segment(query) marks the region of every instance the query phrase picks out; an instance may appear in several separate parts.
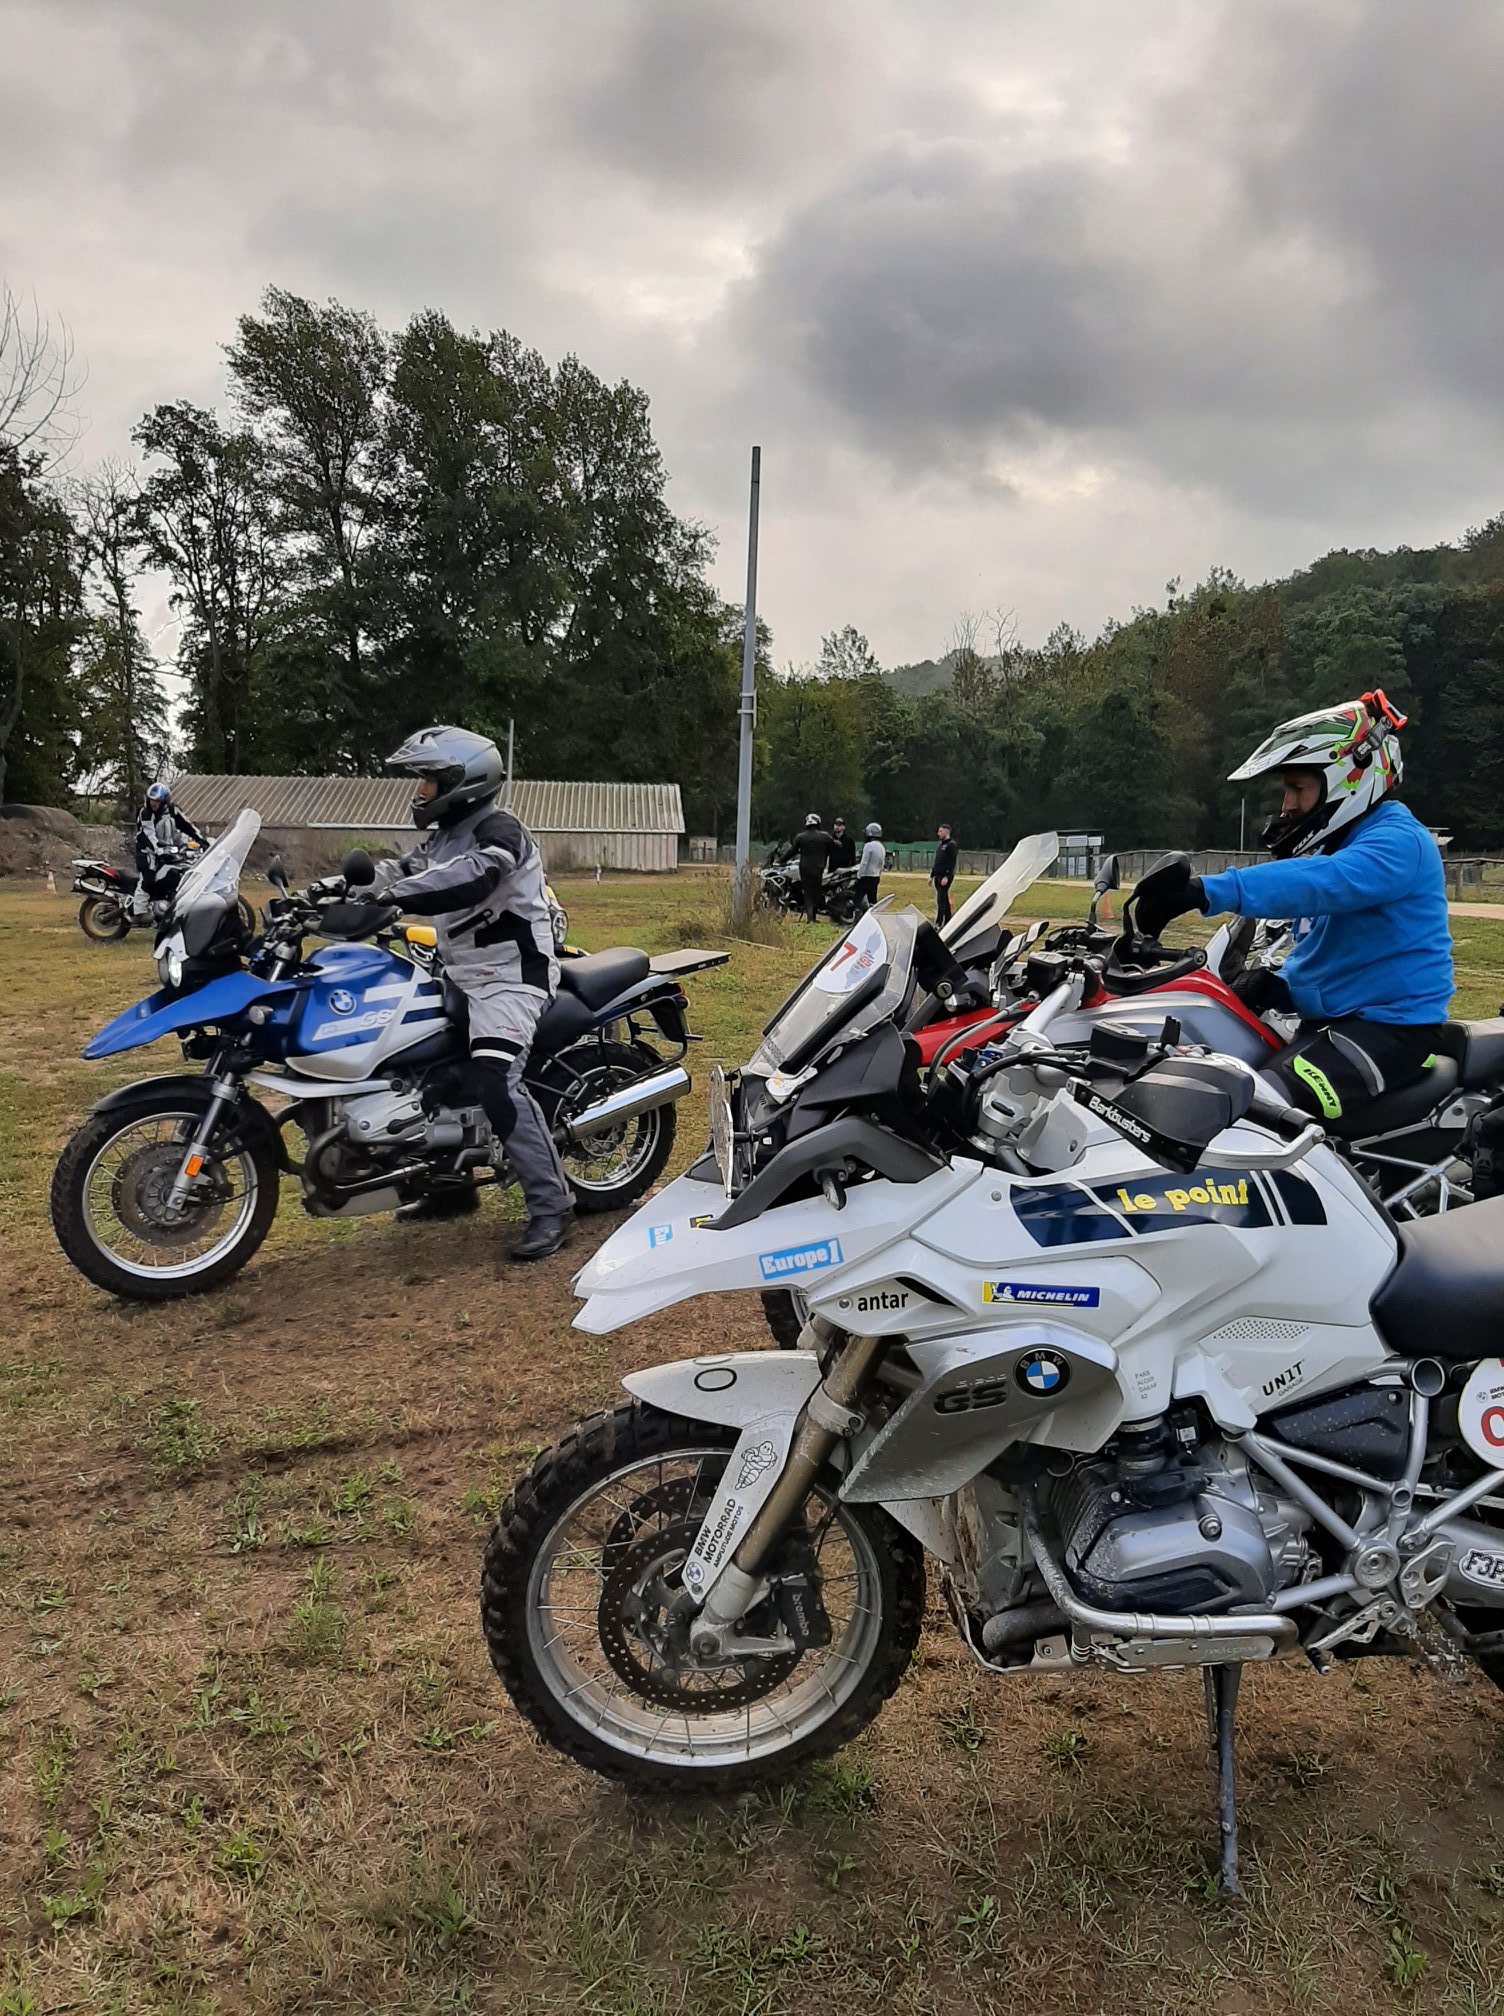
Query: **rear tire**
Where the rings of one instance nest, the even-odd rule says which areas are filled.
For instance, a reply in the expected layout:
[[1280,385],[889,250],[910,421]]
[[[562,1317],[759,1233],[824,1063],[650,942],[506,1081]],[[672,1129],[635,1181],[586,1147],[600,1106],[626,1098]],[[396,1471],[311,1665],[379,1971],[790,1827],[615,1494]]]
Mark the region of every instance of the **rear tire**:
[[792,1290],[764,1291],[761,1295],[761,1303],[767,1326],[778,1348],[782,1350],[793,1350],[798,1348],[804,1320],[803,1312],[799,1308]]
[[[699,1495],[712,1491],[717,1457],[735,1446],[734,1430],[689,1421],[638,1403],[590,1417],[535,1462],[504,1503],[485,1556],[481,1596],[482,1623],[492,1664],[516,1707],[545,1742],[588,1768],[651,1792],[724,1794],[778,1779],[849,1742],[876,1716],[909,1667],[922,1627],[925,1583],[922,1551],[913,1537],[876,1506],[841,1504],[828,1487],[820,1493],[853,1566],[852,1617],[842,1624],[827,1678],[818,1645],[799,1654],[779,1682],[792,1690],[766,1720],[747,1706],[745,1757],[735,1757],[742,1717],[736,1708],[688,1716],[664,1714],[647,1689],[678,1685],[666,1667],[643,1662],[626,1607],[644,1599],[603,1576],[598,1604],[568,1605],[558,1613],[592,1620],[556,1626],[548,1600],[555,1583],[589,1571],[588,1558],[565,1537],[571,1521],[587,1522],[591,1505],[608,1505],[617,1516],[605,1543],[626,1552],[654,1536],[637,1512],[676,1487],[663,1481],[670,1465],[695,1466],[688,1502],[698,1514]],[[610,1670],[572,1686],[571,1664],[598,1652]],[[686,1740],[676,1752],[664,1729],[682,1723]],[[759,1702],[755,1661],[741,1675]],[[654,1580],[675,1576],[670,1550]],[[623,1666],[646,1683],[634,1687]],[[579,1634],[556,1653],[569,1630]]]
[[84,936],[92,942],[99,943],[116,942],[126,937],[131,927],[129,917],[119,901],[112,897],[91,895],[84,898],[78,913],[78,922]]
[[[150,1177],[133,1174],[128,1157],[117,1167],[112,1180],[102,1178],[104,1158],[110,1147],[136,1129],[144,1142],[137,1155],[159,1154],[165,1169],[170,1162],[174,1121],[193,1128],[203,1116],[179,1090],[154,1093],[147,1087],[141,1097],[89,1117],[66,1145],[54,1170],[49,1201],[53,1230],[66,1257],[87,1280],[108,1293],[134,1301],[163,1302],[216,1289],[240,1271],[263,1243],[276,1214],[280,1172],[274,1140],[256,1130],[227,1147],[220,1166],[232,1156],[247,1171],[252,1195],[231,1223],[229,1243],[210,1248],[201,1266],[175,1272],[169,1256],[160,1266],[124,1263],[102,1244],[92,1230],[90,1202],[127,1193],[127,1208],[150,1209]],[[116,1209],[115,1228],[124,1245],[132,1238],[145,1245]],[[168,1140],[153,1149],[145,1133],[153,1125],[167,1128]],[[177,1228],[168,1228],[161,1250],[169,1254]]]
[[[676,1106],[672,1102],[593,1137],[594,1149],[564,1140],[559,1149],[578,1214],[592,1214],[623,1210],[633,1205],[657,1183],[670,1157],[676,1136]],[[562,1120],[657,1066],[659,1060],[622,1042],[588,1042],[561,1053],[544,1067],[543,1085],[536,1087],[549,1126],[557,1131]],[[612,1174],[613,1160],[621,1173]]]

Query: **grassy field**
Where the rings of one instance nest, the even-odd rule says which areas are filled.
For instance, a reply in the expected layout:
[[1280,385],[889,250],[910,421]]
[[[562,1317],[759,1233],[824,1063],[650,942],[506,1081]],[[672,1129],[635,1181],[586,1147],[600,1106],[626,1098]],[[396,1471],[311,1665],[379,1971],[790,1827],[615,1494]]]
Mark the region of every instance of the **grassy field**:
[[[1289,2011],[1492,2011],[1504,2006],[1504,1702],[1484,1683],[1376,1661],[1323,1681],[1293,1665],[1250,1675],[1241,1722],[1247,1905],[1223,1905],[1211,1879],[1213,1782],[1195,1677],[991,1680],[971,1666],[937,1604],[913,1669],[873,1731],[837,1759],[779,1790],[724,1805],[635,1801],[534,1746],[489,1672],[475,1610],[480,1552],[494,1506],[520,1468],[579,1413],[611,1403],[622,1370],[689,1351],[764,1342],[757,1311],[736,1297],[669,1314],[602,1341],[571,1334],[569,1279],[589,1243],[521,1277],[496,1270],[497,1206],[458,1227],[311,1224],[291,1196],[261,1256],[227,1293],[157,1312],[115,1305],[70,1275],[46,1228],[45,1189],[58,1146],[105,1086],[176,1061],[156,1052],[106,1069],[78,1062],[87,1035],[149,984],[145,941],[89,946],[65,901],[13,884],[0,890],[0,1232],[7,1326],[0,1352],[0,2016],[69,2011],[552,2011],[627,2016],[873,2009],[1267,2016]],[[794,925],[780,945],[735,945],[731,968],[691,982],[697,1070],[747,1054],[762,1020],[824,941]],[[686,877],[563,885],[582,942],[672,948],[704,934],[714,887]],[[1463,1012],[1492,1013],[1504,979],[1504,923],[1458,923]],[[680,1167],[704,1139],[700,1090],[681,1110]],[[1083,893],[1061,889],[1039,907],[1079,916]]]

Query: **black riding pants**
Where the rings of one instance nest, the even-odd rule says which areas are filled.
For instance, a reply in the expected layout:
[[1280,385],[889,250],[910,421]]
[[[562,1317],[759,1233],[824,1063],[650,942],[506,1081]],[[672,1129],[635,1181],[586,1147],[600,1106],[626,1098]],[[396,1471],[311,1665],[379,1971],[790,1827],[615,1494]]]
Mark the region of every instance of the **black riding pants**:
[[1440,1042],[1444,1025],[1395,1025],[1350,1016],[1323,1024],[1302,1022],[1292,1042],[1270,1066],[1292,1103],[1327,1121],[1346,1117],[1379,1097],[1417,1081]]

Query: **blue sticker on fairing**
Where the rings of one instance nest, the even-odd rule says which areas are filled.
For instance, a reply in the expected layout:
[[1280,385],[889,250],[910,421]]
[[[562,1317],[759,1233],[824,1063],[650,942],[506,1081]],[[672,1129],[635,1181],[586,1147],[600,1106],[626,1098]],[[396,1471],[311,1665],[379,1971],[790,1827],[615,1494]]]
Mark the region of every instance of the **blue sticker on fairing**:
[[670,1243],[673,1237],[673,1229],[671,1224],[663,1224],[650,1227],[649,1240],[650,1249]]
[[764,1280],[776,1280],[813,1273],[841,1264],[842,1254],[838,1240],[831,1239],[807,1245],[759,1255],[759,1264]]
[[983,1284],[983,1303],[1004,1304],[1054,1305],[1082,1308],[1096,1308],[1100,1302],[1100,1289],[1094,1286],[1032,1284],[1007,1281],[988,1281]]

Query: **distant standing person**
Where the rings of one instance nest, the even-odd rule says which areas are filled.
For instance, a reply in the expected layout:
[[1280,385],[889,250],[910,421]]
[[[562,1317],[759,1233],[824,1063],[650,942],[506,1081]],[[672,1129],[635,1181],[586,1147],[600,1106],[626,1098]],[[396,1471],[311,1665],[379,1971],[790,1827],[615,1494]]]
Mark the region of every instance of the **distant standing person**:
[[848,832],[844,819],[838,818],[833,822],[832,835],[833,845],[831,863],[832,869],[846,869],[855,867],[857,858],[855,837]]
[[874,822],[866,827],[858,871],[856,915],[860,916],[877,902],[879,881],[885,867],[885,850],[882,840],[882,827]]
[[936,892],[936,927],[942,927],[951,920],[952,911],[950,893],[954,881],[957,859],[957,846],[951,835],[951,827],[946,823],[941,823],[938,828],[937,845],[930,877]]
[[819,912],[823,882],[834,844],[831,834],[824,829],[817,813],[811,812],[806,819],[803,828],[792,843],[792,851],[798,855],[803,913],[807,922],[815,923]]

